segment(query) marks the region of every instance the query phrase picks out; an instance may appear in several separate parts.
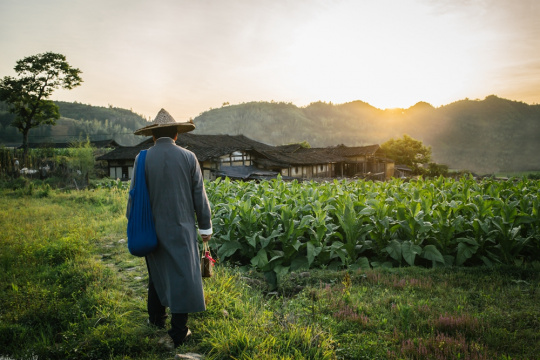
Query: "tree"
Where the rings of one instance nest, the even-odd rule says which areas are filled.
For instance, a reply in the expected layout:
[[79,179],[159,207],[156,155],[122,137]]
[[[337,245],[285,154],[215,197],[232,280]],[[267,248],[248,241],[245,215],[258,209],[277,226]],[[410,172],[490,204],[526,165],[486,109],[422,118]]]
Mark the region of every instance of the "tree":
[[422,142],[404,134],[402,139],[391,139],[382,144],[381,148],[385,153],[387,157],[394,160],[396,164],[405,165],[411,167],[414,173],[418,174],[422,172],[420,169],[420,164],[426,164],[430,162],[431,158],[431,147],[424,146]]
[[90,175],[93,173],[95,165],[94,147],[91,144],[89,139],[87,137],[86,141],[77,141],[70,144],[69,153],[71,157],[69,161],[69,165],[71,169],[77,172],[80,172],[80,177],[85,180],[88,186]]
[[428,167],[427,174],[428,176],[433,177],[444,176],[444,177],[448,176],[449,170],[448,166],[443,164],[438,164],[431,162]]
[[28,149],[28,134],[30,130],[43,124],[55,125],[56,120],[60,118],[58,106],[48,99],[55,89],[61,88],[66,89],[71,89],[81,84],[80,70],[72,67],[68,64],[64,55],[50,52],[31,56],[18,60],[14,68],[18,77],[5,76],[0,82],[0,100],[7,103],[9,112],[16,115],[10,126],[16,127],[23,136],[23,145],[25,159]]

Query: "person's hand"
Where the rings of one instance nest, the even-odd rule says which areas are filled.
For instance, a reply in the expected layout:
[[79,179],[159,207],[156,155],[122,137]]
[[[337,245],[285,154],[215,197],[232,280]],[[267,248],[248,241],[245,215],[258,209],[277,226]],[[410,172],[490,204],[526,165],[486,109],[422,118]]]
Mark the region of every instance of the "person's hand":
[[208,242],[210,240],[211,236],[212,235],[201,235],[202,241],[204,242]]

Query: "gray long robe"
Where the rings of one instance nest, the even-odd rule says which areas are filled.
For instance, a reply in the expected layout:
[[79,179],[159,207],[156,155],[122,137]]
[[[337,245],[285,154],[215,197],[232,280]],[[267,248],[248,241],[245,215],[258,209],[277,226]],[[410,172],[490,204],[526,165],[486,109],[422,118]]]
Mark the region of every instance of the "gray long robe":
[[[171,138],[159,138],[147,153],[145,167],[146,180],[159,244],[157,249],[146,257],[155,287],[162,305],[170,308],[171,313],[191,313],[206,310],[202,282],[196,223],[200,229],[211,229],[211,212],[197,158],[193,153],[176,145]],[[133,174],[136,174],[136,158]],[[128,218],[130,206],[128,202]]]

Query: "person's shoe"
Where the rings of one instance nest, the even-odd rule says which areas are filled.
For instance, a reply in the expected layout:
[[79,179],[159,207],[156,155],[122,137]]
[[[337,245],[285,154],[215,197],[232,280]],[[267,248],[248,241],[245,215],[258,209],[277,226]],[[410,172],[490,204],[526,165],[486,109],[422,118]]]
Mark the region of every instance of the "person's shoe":
[[192,335],[191,331],[189,328],[188,330],[185,337],[184,338],[183,342],[186,342],[190,340]]
[[188,328],[187,332],[183,339],[177,343],[174,343],[174,348],[176,348],[185,343],[191,338],[192,334],[189,328]]

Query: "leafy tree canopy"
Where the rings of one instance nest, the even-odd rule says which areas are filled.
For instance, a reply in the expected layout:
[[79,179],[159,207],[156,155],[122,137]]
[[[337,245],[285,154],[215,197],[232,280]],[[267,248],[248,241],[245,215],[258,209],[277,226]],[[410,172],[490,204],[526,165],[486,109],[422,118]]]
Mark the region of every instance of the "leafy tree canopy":
[[51,52],[47,52],[18,60],[14,69],[18,77],[5,76],[0,82],[0,99],[8,105],[8,110],[16,116],[11,124],[23,134],[23,147],[26,153],[28,146],[28,131],[43,124],[54,125],[56,120],[60,118],[58,106],[48,99],[56,88],[71,89],[81,84],[80,70],[69,65],[64,55]]
[[386,156],[394,160],[396,164],[402,164],[411,167],[415,173],[419,173],[420,165],[429,163],[431,159],[431,147],[423,145],[421,141],[414,139],[408,135],[404,134],[402,138],[394,139],[390,139],[381,145],[382,150],[385,152]]

